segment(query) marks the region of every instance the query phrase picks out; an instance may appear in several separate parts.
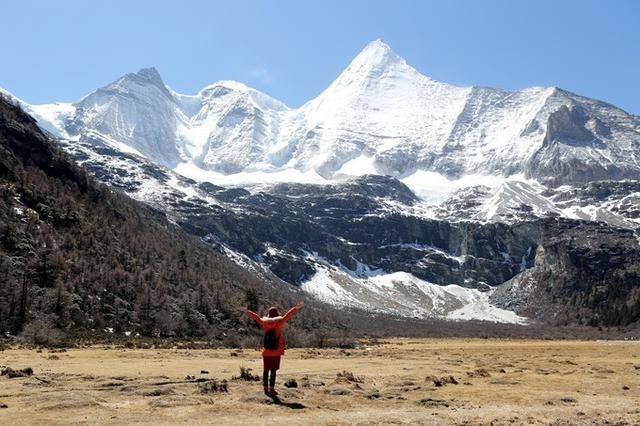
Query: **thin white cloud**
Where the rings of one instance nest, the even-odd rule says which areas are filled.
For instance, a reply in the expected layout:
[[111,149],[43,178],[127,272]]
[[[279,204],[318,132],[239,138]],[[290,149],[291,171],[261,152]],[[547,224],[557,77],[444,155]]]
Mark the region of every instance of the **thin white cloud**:
[[265,84],[271,84],[273,81],[273,76],[267,68],[263,66],[258,66],[253,69],[249,71],[249,75],[253,78]]

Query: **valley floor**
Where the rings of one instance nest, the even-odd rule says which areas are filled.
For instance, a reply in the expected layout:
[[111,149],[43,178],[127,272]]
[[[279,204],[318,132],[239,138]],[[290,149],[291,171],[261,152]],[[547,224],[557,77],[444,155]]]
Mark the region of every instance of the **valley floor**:
[[[101,423],[124,424],[205,424],[367,424],[378,423],[465,424],[640,424],[640,342],[604,341],[539,341],[460,339],[396,339],[355,349],[294,349],[288,351],[279,374],[280,405],[261,394],[261,383],[234,379],[240,366],[251,367],[256,374],[262,373],[259,352],[255,350],[126,349],[110,347],[97,347],[59,352],[11,349],[0,352],[0,365],[19,369],[32,366],[34,375],[14,378],[0,377],[0,402],[8,407],[0,409],[0,424],[88,424]],[[228,393],[213,392],[213,378],[228,381]],[[282,386],[287,379],[295,379],[299,387],[288,389]],[[339,376],[342,371],[353,373]]]

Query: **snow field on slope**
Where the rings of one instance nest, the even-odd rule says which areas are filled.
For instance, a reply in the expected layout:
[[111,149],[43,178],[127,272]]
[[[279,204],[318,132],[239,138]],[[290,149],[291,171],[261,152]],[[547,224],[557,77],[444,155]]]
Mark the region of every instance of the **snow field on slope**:
[[481,320],[505,323],[523,324],[527,322],[526,318],[518,316],[514,312],[495,307],[489,303],[490,292],[481,292],[476,289],[470,289],[455,285],[442,286],[425,281],[405,272],[386,273],[378,271],[372,274],[359,277],[329,265],[317,267],[317,272],[308,280],[301,284],[301,289],[321,301],[338,306],[352,307],[374,312],[388,312],[406,316],[455,320]]
[[284,182],[291,182],[315,184],[325,184],[330,182],[313,171],[302,172],[296,169],[283,169],[270,172],[268,171],[262,171],[244,172],[227,175],[213,171],[204,170],[191,162],[185,162],[177,165],[172,171],[188,178],[198,181],[208,182],[219,185],[226,186],[246,186]]

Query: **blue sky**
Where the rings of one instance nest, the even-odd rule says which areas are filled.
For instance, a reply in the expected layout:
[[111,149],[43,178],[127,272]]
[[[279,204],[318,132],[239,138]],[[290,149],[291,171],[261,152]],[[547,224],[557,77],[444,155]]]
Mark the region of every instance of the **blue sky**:
[[156,66],[167,84],[179,92],[191,93],[221,78],[241,81],[296,107],[320,93],[369,41],[380,37],[419,71],[438,80],[461,85],[479,85],[515,89],[531,86],[557,86],[588,96],[604,100],[640,115],[640,1],[546,0],[339,1],[137,1],[19,1],[4,1],[1,10],[4,40],[0,72],[0,85],[30,103],[74,100],[122,75],[149,66]]

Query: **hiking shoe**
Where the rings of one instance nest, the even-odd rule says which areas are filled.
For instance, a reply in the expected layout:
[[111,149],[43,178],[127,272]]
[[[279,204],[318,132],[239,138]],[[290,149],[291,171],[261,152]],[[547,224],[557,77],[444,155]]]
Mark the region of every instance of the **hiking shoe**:
[[278,392],[273,388],[272,387],[269,391],[269,395],[273,396],[277,396],[278,394]]

